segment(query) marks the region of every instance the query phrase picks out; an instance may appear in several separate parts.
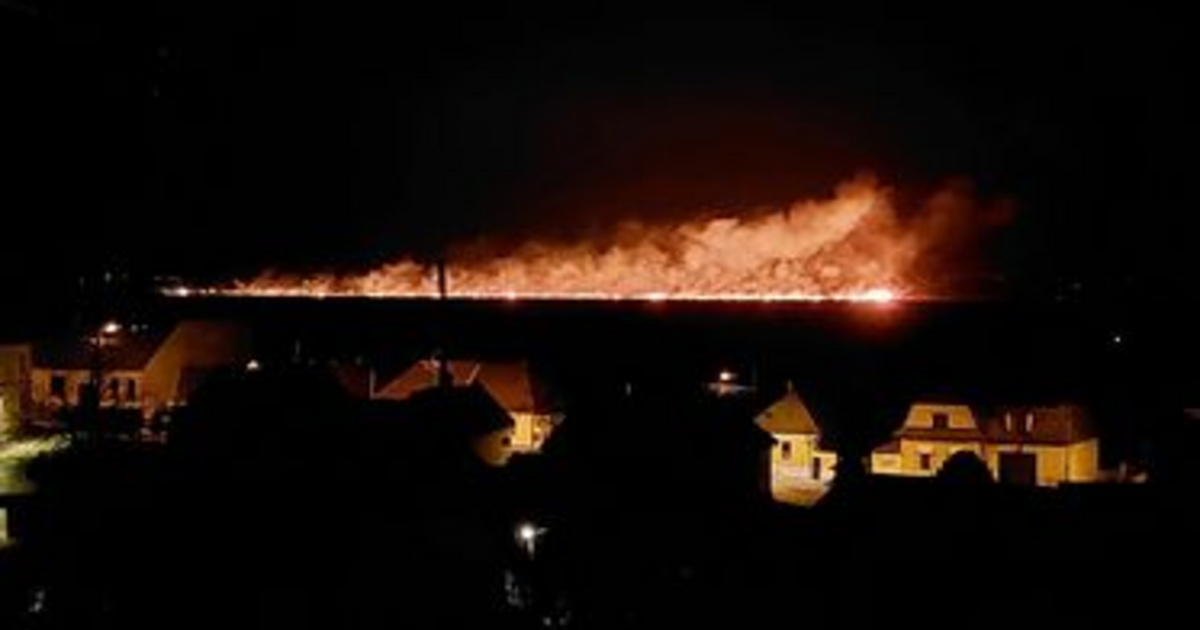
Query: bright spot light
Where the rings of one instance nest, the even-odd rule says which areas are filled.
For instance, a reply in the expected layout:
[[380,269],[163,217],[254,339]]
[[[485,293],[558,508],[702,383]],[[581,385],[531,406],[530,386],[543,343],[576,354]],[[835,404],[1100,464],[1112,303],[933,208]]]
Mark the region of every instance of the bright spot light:
[[728,383],[733,382],[736,377],[735,373],[729,370],[721,370],[718,376],[719,381],[723,383]]
[[251,372],[258,371],[261,369],[261,365],[256,359],[252,359],[246,364],[245,369]]
[[1118,334],[1117,334],[1112,337],[1112,342],[1117,345],[1119,345],[1123,343],[1123,339],[1122,335]]
[[892,290],[884,288],[877,288],[866,291],[861,297],[865,301],[877,303],[890,303],[896,299],[896,295]]
[[527,544],[531,543],[536,539],[538,532],[537,528],[533,525],[529,523],[523,523],[517,527],[517,535],[520,540]]
[[114,335],[120,332],[122,328],[121,324],[116,321],[109,321],[102,325],[101,331],[103,334],[110,335]]

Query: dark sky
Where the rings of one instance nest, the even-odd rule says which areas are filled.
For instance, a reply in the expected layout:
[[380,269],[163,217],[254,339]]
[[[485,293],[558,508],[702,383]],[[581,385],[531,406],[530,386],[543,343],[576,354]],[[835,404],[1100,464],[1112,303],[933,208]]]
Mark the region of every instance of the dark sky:
[[950,177],[970,177],[984,196],[1010,196],[1022,207],[1019,220],[1002,242],[1006,269],[1026,282],[1066,276],[1167,288],[1196,279],[1188,249],[1198,227],[1190,184],[1195,126],[1184,98],[1191,76],[1184,18],[1141,10],[1075,10],[1068,15],[970,3],[955,10],[882,12],[858,3],[836,12],[815,12],[796,2],[737,9],[693,3],[658,8],[646,3],[558,3],[502,13],[462,4],[377,9],[346,2],[73,2],[65,0],[0,0],[0,116],[0,205],[5,220],[0,250],[5,282],[19,289],[115,265],[137,273],[215,276],[252,273],[267,265],[293,269],[362,268],[401,254],[432,256],[446,243],[480,235],[576,237],[625,217],[670,218],[705,208],[756,205],[827,193],[836,182],[866,169],[915,196]]

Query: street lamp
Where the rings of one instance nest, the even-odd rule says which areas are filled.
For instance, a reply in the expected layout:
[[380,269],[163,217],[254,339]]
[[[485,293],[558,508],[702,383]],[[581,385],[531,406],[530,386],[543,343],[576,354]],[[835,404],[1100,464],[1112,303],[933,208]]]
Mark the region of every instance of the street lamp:
[[530,557],[534,556],[538,540],[546,531],[546,528],[538,526],[531,522],[522,522],[517,525],[514,532],[517,543]]

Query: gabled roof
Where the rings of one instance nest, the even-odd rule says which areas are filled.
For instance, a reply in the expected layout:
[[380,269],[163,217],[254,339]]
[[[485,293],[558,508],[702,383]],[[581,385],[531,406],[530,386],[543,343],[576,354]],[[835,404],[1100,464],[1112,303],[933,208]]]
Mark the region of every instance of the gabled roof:
[[[528,363],[524,361],[498,362],[466,360],[449,360],[446,366],[455,386],[480,384],[501,407],[510,412],[535,412],[543,409],[535,394]],[[397,400],[405,400],[416,393],[437,386],[438,364],[434,359],[419,360],[373,395],[378,398]]]
[[[1065,445],[1080,442],[1096,437],[1096,432],[1087,413],[1081,406],[1070,404],[1044,405],[1025,405],[995,405],[986,414],[970,408],[978,428],[937,428],[904,426],[894,434],[898,438],[920,440],[957,442],[984,441],[995,444],[1016,443]],[[1033,414],[1033,420],[1029,432],[1025,430],[1027,414]],[[1005,420],[1006,415],[1010,417],[1010,421]]]
[[809,410],[789,381],[786,393],[779,399],[756,417],[755,421],[760,428],[772,434],[818,434],[819,430]]
[[144,369],[170,331],[149,330],[135,334],[122,332],[100,346],[95,345],[89,335],[79,331],[48,339],[35,344],[33,351],[33,365],[37,368],[63,370],[140,370]]
[[[963,442],[976,442],[984,439],[984,434],[981,430],[978,415],[972,407],[958,399],[928,397],[911,404],[903,424],[894,434],[895,438],[936,441]],[[936,427],[933,423],[933,417],[940,413],[945,415],[949,426]]]

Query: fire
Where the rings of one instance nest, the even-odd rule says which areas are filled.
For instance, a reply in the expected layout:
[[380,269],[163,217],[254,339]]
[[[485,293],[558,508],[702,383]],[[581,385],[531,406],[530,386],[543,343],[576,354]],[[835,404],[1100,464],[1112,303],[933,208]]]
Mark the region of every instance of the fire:
[[[932,262],[946,266],[946,251],[960,251],[969,240],[967,225],[984,217],[961,188],[938,193],[919,208],[902,213],[888,189],[860,178],[841,185],[831,199],[801,202],[743,217],[723,216],[668,225],[624,224],[607,243],[548,244],[534,241],[501,256],[484,259],[468,256],[455,257],[446,269],[448,294],[459,299],[534,300],[753,301],[840,301],[884,303],[930,297],[935,288],[926,278]],[[221,288],[175,288],[173,296],[208,295],[323,298],[329,297],[432,298],[439,294],[434,267],[411,260],[399,260],[358,276],[325,274],[301,277],[269,273]]]

